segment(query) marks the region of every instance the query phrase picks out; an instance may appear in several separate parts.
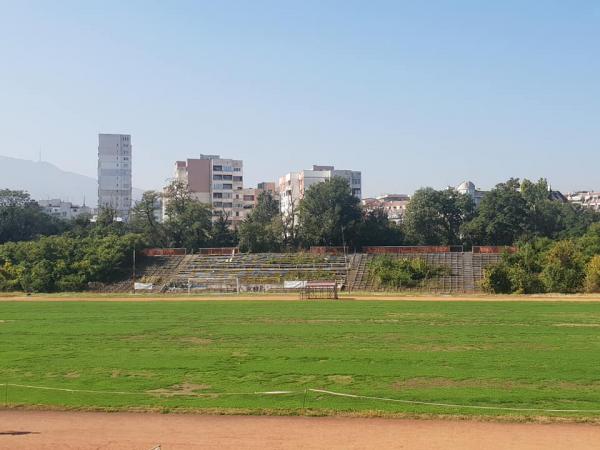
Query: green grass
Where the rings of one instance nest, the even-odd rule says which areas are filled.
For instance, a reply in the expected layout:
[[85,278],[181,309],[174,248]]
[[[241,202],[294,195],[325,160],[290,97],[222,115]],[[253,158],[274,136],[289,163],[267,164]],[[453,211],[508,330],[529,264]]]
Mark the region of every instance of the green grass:
[[[555,416],[598,420],[600,413],[518,412],[402,404],[385,401],[343,398],[310,392],[305,396],[306,388],[317,388],[353,394],[419,401],[518,408],[600,410],[600,302],[477,302],[347,301],[279,302],[275,301],[131,302],[40,302],[0,301],[0,383],[105,391],[122,391],[135,393],[130,395],[53,391],[9,386],[7,392],[0,390],[0,401],[10,406],[23,405],[69,408],[191,410],[207,410],[282,413],[445,414],[522,417]],[[236,395],[245,392],[291,390],[293,395]]]

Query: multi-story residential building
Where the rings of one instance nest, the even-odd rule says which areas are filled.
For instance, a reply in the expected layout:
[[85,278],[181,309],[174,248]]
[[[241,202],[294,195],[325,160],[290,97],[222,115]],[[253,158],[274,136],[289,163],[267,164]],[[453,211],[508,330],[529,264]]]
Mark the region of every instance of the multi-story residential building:
[[290,214],[295,216],[298,203],[302,196],[300,189],[299,172],[292,172],[285,175],[279,179],[279,188],[280,208],[283,214]]
[[403,194],[386,194],[373,198],[366,198],[362,200],[363,208],[367,211],[372,211],[378,209],[384,210],[389,220],[397,224],[402,223],[408,203],[410,202],[410,196]]
[[578,191],[576,192],[567,194],[566,197],[569,202],[580,205],[584,207],[590,208],[596,211],[600,211],[600,192],[588,191]]
[[258,195],[257,188],[244,188],[242,191],[242,202],[243,212],[242,217],[243,215],[244,220],[254,208],[256,205],[258,199]]
[[273,198],[277,201],[279,201],[279,192],[277,188],[277,186],[275,182],[262,182],[258,184],[256,189],[257,199],[261,192],[262,193],[270,193]]
[[59,199],[52,199],[48,200],[41,200],[37,202],[45,213],[58,218],[66,220],[71,220],[83,214],[87,214],[91,215],[94,211],[92,209],[84,204],[83,206],[74,205],[70,202],[65,202]]
[[259,198],[262,193],[269,193],[273,198],[277,202],[279,202],[279,194],[276,190],[276,184],[273,182],[262,182],[257,184],[257,188],[244,188],[242,191],[243,202],[243,206],[244,212],[243,217],[246,218],[249,214],[256,206],[258,203]]
[[362,192],[361,172],[349,170],[337,170],[332,166],[325,166],[313,165],[312,170],[303,170],[299,172],[291,172],[279,178],[279,191],[281,211],[285,214],[291,213],[296,208],[298,203],[304,196],[307,189],[313,185],[330,179],[334,177],[340,177],[346,179],[351,190],[352,194],[360,199]]
[[211,206],[215,218],[224,214],[235,228],[244,217],[243,182],[243,160],[223,159],[218,155],[201,155],[196,159],[188,159],[184,161],[177,161],[175,167],[175,180],[183,182],[187,185],[189,191],[194,198]]
[[99,134],[98,159],[98,207],[101,208],[109,207],[115,210],[118,217],[127,220],[132,204],[132,155],[131,136],[120,134]]

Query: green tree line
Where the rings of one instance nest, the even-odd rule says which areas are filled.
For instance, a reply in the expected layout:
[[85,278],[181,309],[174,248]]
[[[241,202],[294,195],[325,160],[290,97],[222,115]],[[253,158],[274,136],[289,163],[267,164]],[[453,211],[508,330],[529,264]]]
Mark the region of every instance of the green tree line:
[[546,238],[538,238],[519,244],[515,253],[507,253],[503,256],[502,261],[486,269],[483,282],[483,289],[493,293],[519,293],[523,294],[550,293],[600,292],[600,223],[595,223],[589,227],[588,231],[580,237],[557,240],[553,240]]
[[[366,245],[519,245],[519,255],[527,249],[542,247],[544,242],[569,247],[589,235],[600,220],[599,213],[575,205],[551,200],[546,180],[533,181],[512,179],[499,184],[484,197],[479,207],[475,208],[471,198],[452,189],[439,190],[424,188],[417,191],[408,205],[403,224],[397,225],[390,221],[383,210],[364,210],[344,179],[335,178],[311,186],[300,201],[282,213],[277,201],[268,193],[261,193],[255,207],[236,229],[229,226],[232,218],[196,200],[183,183],[173,182],[163,194],[148,190],[132,210],[129,222],[116,221],[114,210],[102,209],[93,223],[88,215],[65,221],[48,216],[24,191],[0,190],[0,289],[46,290],[51,291],[80,289],[91,282],[106,282],[117,278],[129,264],[133,247],[184,247],[191,251],[204,247],[225,247],[239,245],[244,252],[269,252],[294,251],[312,246],[346,246],[357,250]],[[540,250],[535,262],[531,262],[531,273],[539,273],[529,282],[511,275],[510,291],[528,292],[534,289],[555,289],[566,292],[565,281],[558,287],[548,282],[551,268],[539,269],[541,261],[550,261],[554,253]],[[577,259],[573,270],[600,263],[592,259],[598,252]],[[165,202],[166,220],[159,221],[156,214],[160,200]],[[570,290],[580,290],[594,279],[591,275]],[[505,264],[522,268],[525,263],[513,264],[508,259]],[[553,257],[562,261],[564,252]]]

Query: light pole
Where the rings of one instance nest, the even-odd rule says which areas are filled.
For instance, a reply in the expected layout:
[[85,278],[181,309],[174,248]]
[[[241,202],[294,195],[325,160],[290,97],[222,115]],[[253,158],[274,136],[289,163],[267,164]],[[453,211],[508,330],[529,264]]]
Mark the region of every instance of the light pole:
[[133,292],[135,295],[135,289],[136,269],[136,258],[135,243],[133,247],[132,264],[132,286]]

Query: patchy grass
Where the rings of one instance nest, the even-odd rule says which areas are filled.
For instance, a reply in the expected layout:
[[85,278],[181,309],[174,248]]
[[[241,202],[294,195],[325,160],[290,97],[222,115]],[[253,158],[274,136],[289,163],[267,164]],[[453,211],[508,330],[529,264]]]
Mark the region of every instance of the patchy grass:
[[279,302],[275,301],[129,302],[40,302],[0,301],[0,383],[102,392],[81,392],[42,390],[16,386],[0,387],[0,402],[4,402],[7,393],[7,406],[118,410],[122,409],[180,411],[246,411],[252,415],[271,410],[273,414],[446,415],[535,420],[539,417],[598,420],[600,412],[558,412],[491,410],[400,403],[371,399],[336,397],[306,389],[320,389],[367,396],[450,404],[515,408],[600,410],[600,375],[598,371],[600,307],[599,302],[521,302],[349,301]]

